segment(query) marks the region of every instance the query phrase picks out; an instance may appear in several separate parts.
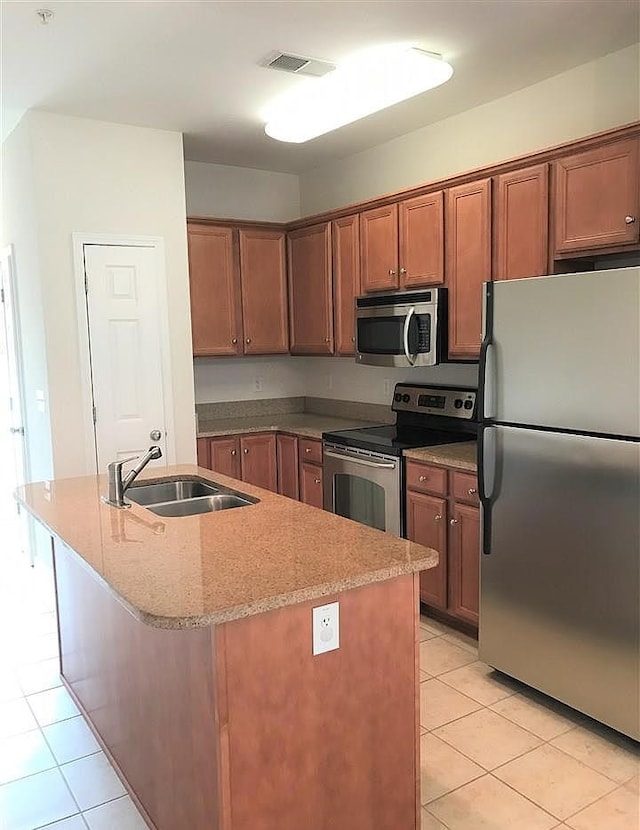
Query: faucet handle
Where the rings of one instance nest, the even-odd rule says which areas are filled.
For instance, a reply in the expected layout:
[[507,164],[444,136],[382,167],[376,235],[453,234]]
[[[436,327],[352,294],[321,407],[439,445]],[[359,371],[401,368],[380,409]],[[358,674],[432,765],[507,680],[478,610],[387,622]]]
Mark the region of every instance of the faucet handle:
[[138,456],[134,456],[123,459],[111,462],[108,465],[108,470],[116,470],[120,469],[121,471],[123,465],[131,461],[135,460]]

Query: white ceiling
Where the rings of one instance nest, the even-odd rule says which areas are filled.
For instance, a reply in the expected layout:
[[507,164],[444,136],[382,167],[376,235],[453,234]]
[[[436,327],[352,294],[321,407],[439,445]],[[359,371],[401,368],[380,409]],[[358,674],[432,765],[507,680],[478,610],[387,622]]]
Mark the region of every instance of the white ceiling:
[[[640,3],[636,0],[319,0],[275,2],[268,0],[230,0],[223,2],[109,0],[61,2],[2,0],[2,104],[5,130],[28,108],[184,132],[185,154],[188,159],[282,171],[298,172],[361,150],[521,88],[640,40]],[[441,53],[456,69],[452,80],[444,86],[303,145],[282,144],[265,136],[260,113],[265,104],[294,84],[315,82],[258,66],[260,61],[276,49],[338,62],[355,50],[390,42],[403,42]],[[50,25],[42,25],[34,11],[45,6],[56,13]]]

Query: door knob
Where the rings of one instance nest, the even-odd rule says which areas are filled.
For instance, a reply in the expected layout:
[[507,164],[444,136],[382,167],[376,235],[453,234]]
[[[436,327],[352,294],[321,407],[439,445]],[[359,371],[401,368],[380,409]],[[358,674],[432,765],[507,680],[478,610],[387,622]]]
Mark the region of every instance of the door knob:
[[636,219],[636,217],[628,215],[625,218],[625,223],[627,224],[631,224],[635,223]]
[[154,429],[150,431],[149,435],[150,439],[154,441],[158,441],[162,438],[162,434],[161,430],[157,429]]

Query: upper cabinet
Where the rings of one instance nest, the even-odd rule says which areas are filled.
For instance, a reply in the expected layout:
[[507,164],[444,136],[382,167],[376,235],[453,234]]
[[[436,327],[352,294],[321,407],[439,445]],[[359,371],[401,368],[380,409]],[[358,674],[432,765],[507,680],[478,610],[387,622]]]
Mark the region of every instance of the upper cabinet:
[[238,229],[188,222],[188,238],[193,351],[194,356],[229,356],[242,354],[288,353],[287,298],[286,291],[285,232],[247,228]]
[[631,138],[611,143],[595,149],[561,158],[553,164],[554,182],[554,251],[556,255],[638,243],[640,219],[640,189],[639,138]]
[[443,191],[432,193],[366,211],[360,214],[361,242],[361,287],[363,292],[368,292],[442,284],[444,280],[444,236]]
[[266,354],[289,353],[285,236],[284,232],[256,229],[239,229],[241,289],[245,354]]
[[482,298],[482,284],[491,279],[491,179],[484,179],[448,189],[446,197],[446,245],[447,283],[449,290],[449,354],[451,358],[474,359],[478,357],[481,340]]
[[333,308],[331,266],[331,224],[327,222],[288,233],[289,290],[290,304],[290,341],[292,354],[322,354],[329,355],[333,353]]
[[353,355],[355,350],[355,298],[359,294],[360,274],[359,218],[357,214],[337,219],[332,222],[332,239],[333,253],[334,327],[335,353],[339,355]]
[[240,296],[238,277],[238,262],[233,229],[226,227],[219,227],[188,222],[188,242],[193,355],[198,356],[229,356],[242,353],[242,334]]
[[542,164],[503,174],[494,179],[494,279],[513,279],[539,276],[549,273],[548,260],[548,164]]

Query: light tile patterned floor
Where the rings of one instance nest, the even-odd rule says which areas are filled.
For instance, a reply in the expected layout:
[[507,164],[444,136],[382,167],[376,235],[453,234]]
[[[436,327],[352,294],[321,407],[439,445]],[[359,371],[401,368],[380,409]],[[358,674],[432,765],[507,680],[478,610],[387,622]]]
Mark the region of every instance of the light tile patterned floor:
[[[639,745],[491,670],[478,660],[475,641],[425,617],[421,623],[421,744],[422,830],[638,830],[640,763]],[[146,826],[60,681],[58,673],[56,629],[51,574],[41,563],[33,570],[21,557],[6,553],[9,536],[3,536],[0,559],[0,830],[144,830]]]

